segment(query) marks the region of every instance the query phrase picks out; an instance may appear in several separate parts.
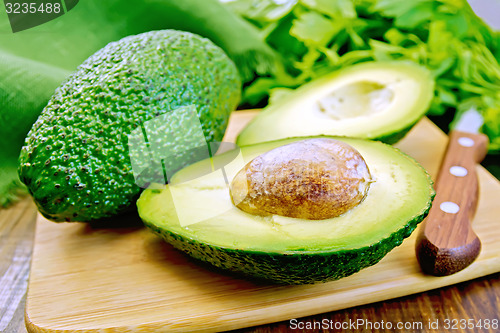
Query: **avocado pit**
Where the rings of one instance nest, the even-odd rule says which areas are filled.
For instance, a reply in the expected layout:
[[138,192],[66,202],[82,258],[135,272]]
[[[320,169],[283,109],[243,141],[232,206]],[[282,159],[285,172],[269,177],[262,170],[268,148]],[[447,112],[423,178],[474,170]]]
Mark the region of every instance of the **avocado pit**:
[[233,204],[240,209],[250,214],[263,216],[278,215],[295,218],[314,220],[320,220],[338,216],[358,205],[366,197],[371,181],[371,176],[368,168],[362,156],[355,148],[341,141],[325,138],[316,138],[299,141],[273,149],[256,157],[237,173],[230,186],[230,194]]

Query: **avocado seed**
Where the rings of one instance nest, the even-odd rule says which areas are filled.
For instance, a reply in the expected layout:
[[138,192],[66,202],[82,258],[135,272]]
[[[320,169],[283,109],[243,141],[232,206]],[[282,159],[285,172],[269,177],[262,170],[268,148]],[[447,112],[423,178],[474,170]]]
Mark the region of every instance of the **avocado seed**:
[[367,194],[371,180],[371,175],[363,158],[357,150],[344,142],[327,138],[313,138],[299,141],[273,149],[256,157],[237,173],[230,186],[230,194],[233,204],[240,209],[248,213],[261,216],[278,215],[295,218],[315,220],[327,219],[341,215],[359,204]]

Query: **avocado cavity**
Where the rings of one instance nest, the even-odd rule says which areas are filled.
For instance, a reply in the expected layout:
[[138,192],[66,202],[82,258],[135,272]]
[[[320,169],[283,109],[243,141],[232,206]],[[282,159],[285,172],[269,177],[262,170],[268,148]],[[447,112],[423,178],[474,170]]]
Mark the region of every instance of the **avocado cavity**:
[[366,117],[386,110],[394,100],[394,92],[389,85],[383,85],[377,82],[365,81],[360,81],[340,87],[334,90],[329,94],[321,98],[317,102],[318,110],[329,117],[336,120],[340,120],[349,118]]

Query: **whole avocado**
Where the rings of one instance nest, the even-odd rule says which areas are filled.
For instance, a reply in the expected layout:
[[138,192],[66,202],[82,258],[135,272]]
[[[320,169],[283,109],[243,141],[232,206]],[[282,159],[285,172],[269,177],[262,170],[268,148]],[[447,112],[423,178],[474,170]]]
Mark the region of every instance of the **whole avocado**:
[[[236,67],[221,49],[209,40],[191,33],[172,30],[161,30],[130,36],[109,44],[87,59],[57,90],[28,134],[20,155],[19,177],[28,188],[40,212],[47,218],[54,221],[75,221],[88,222],[116,216],[135,208],[135,202],[142,189],[135,184],[127,146],[128,134],[145,122],[182,106],[195,105],[207,142],[222,140],[230,113],[239,102],[241,85]],[[182,137],[168,146],[182,153]]]

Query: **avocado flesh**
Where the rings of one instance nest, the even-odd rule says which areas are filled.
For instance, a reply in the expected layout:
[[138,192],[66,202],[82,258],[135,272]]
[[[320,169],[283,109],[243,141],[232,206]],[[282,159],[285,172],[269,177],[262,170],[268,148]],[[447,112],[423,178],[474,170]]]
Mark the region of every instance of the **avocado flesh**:
[[380,140],[391,144],[400,140],[426,112],[433,97],[434,82],[430,73],[424,68],[413,63],[399,62],[372,62],[352,66],[317,79],[297,89],[282,99],[266,108],[254,118],[238,137],[237,142],[240,146],[297,136],[330,135],[346,136]]
[[19,176],[32,195],[39,210],[46,218],[55,221],[72,221],[87,222],[111,218],[135,209],[135,203],[142,189],[135,183],[128,147],[128,135],[142,124],[161,115],[169,117],[164,127],[176,134],[172,140],[164,140],[161,147],[176,157],[168,160],[169,168],[178,169],[190,162],[193,158],[186,147],[192,133],[180,134],[179,123],[186,124],[186,120],[173,115],[172,111],[184,106],[195,106],[206,142],[222,140],[227,125],[230,112],[236,107],[240,96],[240,80],[236,67],[223,51],[209,40],[191,33],[172,30],[160,30],[127,37],[109,44],[86,60],[57,90],[28,134],[19,159]]
[[[306,220],[276,216],[262,217],[246,213],[232,205],[228,189],[218,171],[193,179],[188,175],[196,173],[197,163],[178,172],[172,180],[177,188],[171,190],[168,186],[145,190],[137,202],[139,214],[146,225],[176,247],[199,259],[213,264],[218,267],[279,283],[293,284],[326,281],[344,277],[376,263],[414,230],[416,226],[428,214],[434,194],[431,181],[425,170],[412,159],[394,148],[380,142],[359,139],[331,137],[348,143],[360,152],[370,169],[374,180],[365,199],[357,206],[344,214],[334,218],[322,220]],[[266,151],[304,138],[291,138],[242,147],[241,152],[245,163]],[[186,225],[180,222],[177,211],[189,211],[192,215],[187,217],[200,222]],[[225,169],[230,180],[239,169],[230,163]],[[183,182],[183,178],[191,180]]]

